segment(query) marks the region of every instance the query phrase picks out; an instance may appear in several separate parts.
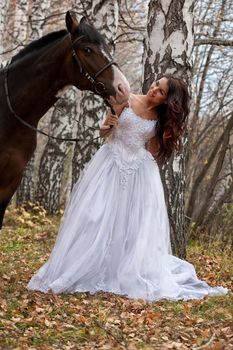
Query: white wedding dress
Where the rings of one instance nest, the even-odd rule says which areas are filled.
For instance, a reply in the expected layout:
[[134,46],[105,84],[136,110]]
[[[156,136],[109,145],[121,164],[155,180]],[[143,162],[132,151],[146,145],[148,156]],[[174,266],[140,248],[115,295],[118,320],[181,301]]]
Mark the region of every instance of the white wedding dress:
[[124,109],[119,119],[119,125],[113,132],[108,142],[101,147],[85,168],[80,179],[74,187],[64,215],[61,227],[56,242],[49,259],[32,278],[28,285],[28,290],[36,290],[44,292],[51,291],[55,293],[70,293],[86,291],[93,293],[100,291],[111,292],[133,298],[141,298],[152,301],[164,298],[173,300],[182,299],[195,299],[202,298],[207,295],[223,295],[227,293],[227,289],[222,287],[211,287],[205,282],[198,280],[193,265],[176,257],[171,255],[169,232],[169,226],[163,190],[158,167],[150,153],[145,149],[145,143],[154,135],[156,122],[144,119],[134,113],[129,107]]

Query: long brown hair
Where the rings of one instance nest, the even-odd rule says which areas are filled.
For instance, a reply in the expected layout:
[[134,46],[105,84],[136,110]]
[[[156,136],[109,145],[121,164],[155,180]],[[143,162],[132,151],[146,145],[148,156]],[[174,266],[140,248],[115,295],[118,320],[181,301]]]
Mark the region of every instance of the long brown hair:
[[158,146],[158,150],[156,158],[161,162],[163,162],[170,158],[174,151],[180,151],[182,144],[182,135],[184,131],[185,127],[185,121],[187,116],[189,112],[189,102],[190,98],[187,85],[182,79],[176,76],[168,74],[164,74],[158,77],[160,79],[164,77],[168,80],[168,88],[167,103],[159,105],[156,110],[158,114],[158,122],[156,126],[156,137]]

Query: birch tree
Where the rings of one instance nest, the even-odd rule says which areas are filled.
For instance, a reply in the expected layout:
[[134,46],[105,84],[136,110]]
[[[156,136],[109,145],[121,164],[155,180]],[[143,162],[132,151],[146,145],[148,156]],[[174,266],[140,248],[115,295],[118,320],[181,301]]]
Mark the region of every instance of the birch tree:
[[200,0],[195,7],[195,37],[193,87],[194,108],[191,114],[189,129],[190,132],[187,163],[187,178],[186,211],[191,227],[197,228],[195,236],[198,232],[209,233],[210,240],[217,237],[223,241],[232,240],[232,222],[230,218],[232,213],[233,189],[232,181],[233,173],[232,153],[233,149],[232,139],[233,123],[232,109],[233,105],[233,56],[232,52],[233,4],[231,0]]
[[[144,70],[143,93],[147,91],[150,85],[156,78],[159,73],[174,73],[183,77],[188,83],[191,72],[190,58],[193,45],[193,14],[192,16],[194,0],[151,0],[149,4],[149,8],[147,30],[147,35],[144,47]],[[186,253],[186,242],[184,212],[185,169],[184,166],[185,152],[176,158],[172,157],[168,163],[160,169],[163,181],[167,203],[171,230],[171,237],[173,252],[181,257],[185,257]]]
[[[90,158],[100,145],[100,141],[97,139],[98,133],[93,130],[98,129],[100,121],[103,117],[103,114],[106,109],[103,100],[92,93],[84,92],[77,94],[77,90],[72,89],[62,98],[56,103],[56,107],[53,113],[50,125],[50,133],[54,136],[65,138],[77,135],[77,139],[86,139],[81,143],[77,142],[73,148],[69,143],[64,142],[49,140],[43,152],[40,164],[36,199],[49,213],[55,213],[60,208],[62,195],[67,193],[72,185],[70,173],[73,168],[72,177],[74,183],[78,179],[82,167]],[[79,13],[78,19],[85,15],[106,38],[106,42],[110,43],[116,30],[118,7],[114,0],[100,3],[96,0],[91,1],[87,0],[72,9]],[[73,153],[72,168],[69,161],[72,156]]]
[[4,58],[5,44],[3,39],[5,27],[5,23],[7,8],[7,0],[2,0],[2,5],[0,9],[0,39],[1,37],[0,44],[0,66],[2,62],[3,62]]
[[[72,152],[72,146],[70,142],[51,139],[49,139],[45,147],[41,158],[38,176],[38,185],[35,200],[49,212],[53,214],[59,210],[61,197],[66,190],[67,182],[67,177],[69,177],[70,165],[68,154],[69,156]],[[49,127],[49,134],[50,134],[56,137],[67,138],[72,138],[74,122],[74,117],[77,111],[77,91],[74,89],[69,89],[58,101],[55,108],[53,109]],[[64,191],[60,191],[62,187]]]
[[[101,141],[96,139],[98,135],[98,129],[105,113],[107,109],[102,99],[97,96],[87,92],[83,92],[80,104],[80,113],[78,117],[78,138],[82,133],[86,141],[81,144],[77,143],[74,151],[72,179],[73,183],[77,181],[81,171],[85,163],[90,160],[91,156],[96,152],[100,145]],[[97,0],[85,0],[87,1],[82,1],[83,11],[89,19],[105,38],[107,43],[111,49],[113,55],[114,52],[114,47],[113,43],[116,35],[118,23],[118,6],[117,1],[112,0],[100,2]],[[96,132],[91,128],[97,128]]]
[[[38,158],[38,163],[37,182],[35,186],[35,193],[34,200],[45,208],[49,212],[53,214],[57,212],[59,208],[61,199],[66,190],[67,182],[70,172],[70,162],[67,163],[69,157],[73,150],[73,146],[71,142],[61,141],[50,138],[51,139],[44,139],[45,143],[41,150],[41,154]],[[45,116],[49,122],[48,127],[48,133],[52,136],[65,139],[68,138],[72,138],[76,126],[74,120],[77,113],[79,94],[77,93],[77,89],[71,87],[60,93],[60,97],[56,103]],[[65,28],[65,13],[70,7],[70,1],[62,1],[58,0],[52,2],[50,7],[44,14],[48,19],[46,30],[50,32],[64,28]]]

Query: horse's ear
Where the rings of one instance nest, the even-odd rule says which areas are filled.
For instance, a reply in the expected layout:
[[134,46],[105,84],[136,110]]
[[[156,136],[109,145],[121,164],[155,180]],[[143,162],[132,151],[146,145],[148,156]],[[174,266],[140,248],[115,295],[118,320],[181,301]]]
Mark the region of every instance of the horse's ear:
[[75,15],[73,12],[67,11],[66,16],[66,26],[68,30],[71,34],[73,34],[77,28],[79,24]]
[[83,16],[80,21],[80,24],[84,22],[87,22],[87,18],[84,16]]

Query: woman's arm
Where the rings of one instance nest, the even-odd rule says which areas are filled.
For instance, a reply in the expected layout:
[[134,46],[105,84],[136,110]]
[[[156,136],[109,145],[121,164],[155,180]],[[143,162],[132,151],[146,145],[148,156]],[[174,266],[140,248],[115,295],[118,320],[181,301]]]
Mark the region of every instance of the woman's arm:
[[118,119],[117,115],[114,115],[112,114],[110,108],[105,119],[101,127],[100,128],[99,133],[100,137],[105,138],[109,137],[112,134],[113,128],[117,126],[118,124]]
[[147,143],[147,147],[146,147],[149,152],[151,153],[154,158],[156,158],[158,154],[160,146],[159,145],[158,138],[154,136],[154,137],[151,138]]
[[110,108],[105,119],[101,127],[100,128],[99,133],[100,137],[105,138],[109,137],[112,133],[115,126],[116,128],[118,124],[118,117],[122,112],[124,108],[129,104],[125,103],[121,105],[114,105],[113,107],[116,114],[114,116],[111,112],[111,110]]

